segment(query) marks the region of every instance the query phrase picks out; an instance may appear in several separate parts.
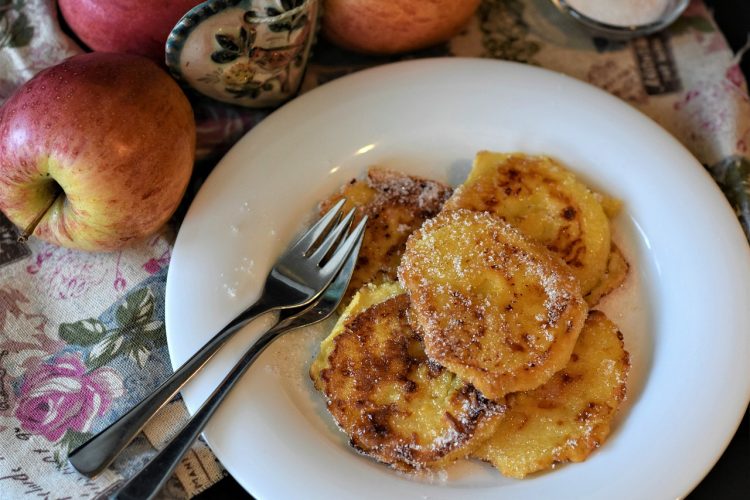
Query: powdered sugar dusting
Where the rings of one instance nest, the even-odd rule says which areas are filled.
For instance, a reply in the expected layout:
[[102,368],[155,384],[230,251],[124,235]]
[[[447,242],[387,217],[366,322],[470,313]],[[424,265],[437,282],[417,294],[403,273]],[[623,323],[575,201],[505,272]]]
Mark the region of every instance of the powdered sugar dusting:
[[[436,213],[451,194],[453,190],[445,184],[436,181],[413,176],[409,176],[380,167],[373,167],[368,171],[367,184],[378,192],[375,202],[371,205],[378,212],[383,205],[395,203],[405,206],[415,206],[420,212]],[[409,228],[401,225],[398,230],[409,230]]]
[[[546,249],[526,239],[515,227],[488,213],[460,209],[444,212],[426,222],[409,240],[399,270],[399,278],[410,294],[416,325],[423,332],[428,355],[468,380],[490,397],[498,397],[511,390],[506,385],[524,377],[533,379],[526,385],[512,386],[513,390],[522,390],[536,382],[535,376],[541,380],[564,365],[585,316],[585,307],[577,281],[563,261]],[[577,329],[563,341],[559,341],[565,333]],[[522,368],[527,372],[520,377],[515,373]]]

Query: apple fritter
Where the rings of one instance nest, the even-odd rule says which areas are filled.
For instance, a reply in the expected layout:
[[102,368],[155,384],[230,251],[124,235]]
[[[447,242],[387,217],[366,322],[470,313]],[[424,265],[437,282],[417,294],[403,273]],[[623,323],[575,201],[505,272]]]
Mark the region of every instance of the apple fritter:
[[[477,154],[473,167],[465,183],[457,189],[445,205],[446,210],[461,208],[494,213],[520,229],[526,236],[545,245],[563,258],[580,281],[583,293],[588,293],[600,280],[605,271],[610,250],[610,233],[609,220],[596,196],[570,172],[548,157],[498,153],[483,151]],[[612,201],[611,210],[616,210]]]
[[387,281],[377,285],[370,283],[359,289],[340,315],[330,334],[322,341],[318,355],[311,364],[310,375],[316,389],[322,392],[324,388],[319,374],[329,366],[329,358],[335,347],[334,341],[343,330],[350,318],[364,311],[372,306],[404,293],[403,289],[398,282]]
[[611,422],[626,394],[626,381],[629,368],[629,356],[623,345],[622,336],[615,325],[600,311],[591,311],[568,364],[548,382],[535,390],[507,395],[508,409],[495,434],[476,451],[471,456],[490,462],[506,476],[520,478],[532,473],[554,467],[558,463],[583,461],[606,440],[610,432]]
[[439,182],[421,178],[381,168],[375,167],[370,169],[365,180],[353,179],[341,188],[340,191],[322,203],[320,209],[322,214],[343,197],[348,198],[344,211],[356,206],[358,218],[366,214],[369,218],[359,257],[347,291],[342,302],[345,305],[358,289],[367,283],[379,283],[386,280],[395,280],[397,268],[408,236],[427,219],[437,214],[452,192],[452,188]]
[[579,282],[560,257],[523,236],[520,231],[491,213],[459,209],[443,212],[428,221],[409,238],[399,269],[399,279],[410,295],[410,320],[422,335],[428,357],[474,385],[488,398],[498,400],[508,393],[535,388],[545,382],[567,363],[587,314],[588,308],[581,294]]
[[427,359],[420,337],[409,325],[406,316],[409,299],[397,283],[386,283],[376,287],[368,286],[359,291],[329,336],[321,345],[321,352],[312,365],[310,373],[316,387],[326,396],[328,409],[341,429],[349,436],[351,445],[360,452],[403,471],[438,468],[464,457],[492,435],[502,416],[504,406],[485,399],[476,389],[445,369]]
[[595,307],[603,298],[612,292],[623,284],[629,272],[630,265],[621,251],[616,245],[612,244],[606,270],[600,282],[584,297],[591,308]]

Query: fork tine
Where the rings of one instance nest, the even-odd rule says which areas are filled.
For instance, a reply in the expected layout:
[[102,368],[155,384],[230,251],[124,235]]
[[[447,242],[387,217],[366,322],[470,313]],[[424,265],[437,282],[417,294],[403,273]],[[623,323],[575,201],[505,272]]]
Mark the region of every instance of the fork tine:
[[336,277],[323,294],[324,298],[330,299],[335,299],[337,303],[333,310],[339,305],[344,296],[344,292],[348,286],[358,259],[359,254],[364,234],[357,238],[354,246],[343,264]]
[[[333,280],[317,300],[311,304],[300,308],[284,309],[280,311],[280,322],[265,334],[278,330],[284,330],[297,327],[293,325],[307,326],[323,319],[329,315],[340,305],[353,274],[363,238],[359,238],[355,246],[343,264]],[[320,314],[319,318],[313,314]]]
[[289,248],[288,253],[305,253],[309,252],[313,245],[319,241],[323,235],[327,234],[333,224],[334,220],[340,215],[342,208],[347,199],[342,198],[304,234]]
[[366,224],[368,219],[365,215],[348,237],[340,244],[331,257],[322,269],[322,273],[332,273],[338,271],[354,247],[359,245],[364,235]]
[[330,252],[333,247],[350,228],[355,213],[355,209],[351,209],[334,228],[330,230],[318,247],[309,257],[314,263],[320,263]]

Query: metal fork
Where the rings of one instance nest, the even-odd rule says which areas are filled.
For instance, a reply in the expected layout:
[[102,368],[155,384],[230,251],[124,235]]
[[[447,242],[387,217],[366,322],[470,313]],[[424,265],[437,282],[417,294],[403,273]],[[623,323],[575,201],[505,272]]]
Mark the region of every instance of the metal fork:
[[338,307],[348,286],[357,258],[361,241],[361,237],[334,281],[313,305],[297,309],[288,309],[280,312],[280,322],[260,337],[246,352],[207,399],[186,424],[144,468],[134,476],[115,494],[115,498],[122,500],[150,499],[159,492],[173,471],[227,395],[246,371],[262,352],[275,340],[287,332],[319,322],[330,316]]
[[350,235],[341,241],[350,227],[354,214],[353,210],[341,219],[341,211],[345,200],[341,200],[281,255],[267,276],[260,298],[230,322],[179,368],[149,396],[105,429],[72,451],[68,457],[71,464],[82,474],[92,477],[104,470],[138,433],[143,427],[215,353],[234,333],[264,313],[281,309],[297,308],[312,302],[328,287],[358,242],[364,230],[364,225],[361,221]]

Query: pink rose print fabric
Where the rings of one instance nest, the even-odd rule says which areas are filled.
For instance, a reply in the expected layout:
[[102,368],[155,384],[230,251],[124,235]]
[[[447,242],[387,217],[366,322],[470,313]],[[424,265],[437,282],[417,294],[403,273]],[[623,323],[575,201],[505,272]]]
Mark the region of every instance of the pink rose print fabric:
[[58,357],[51,363],[45,363],[27,372],[21,387],[16,414],[23,430],[44,436],[49,441],[57,441],[70,429],[79,432],[86,432],[90,430],[95,418],[103,416],[110,407],[113,400],[122,396],[123,392],[122,380],[111,368],[102,368],[86,374],[86,367],[78,356],[71,355]]

